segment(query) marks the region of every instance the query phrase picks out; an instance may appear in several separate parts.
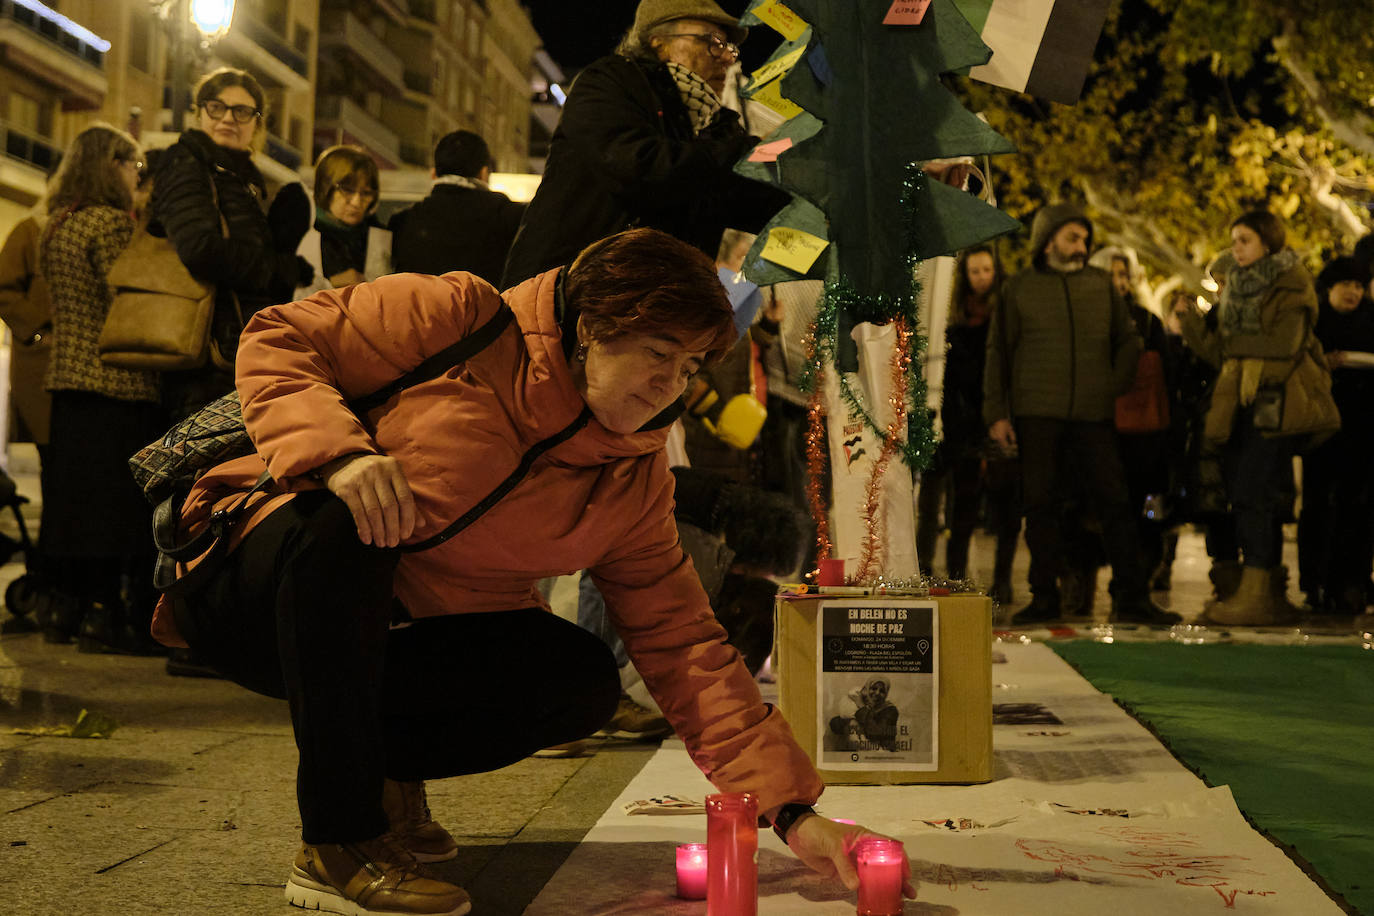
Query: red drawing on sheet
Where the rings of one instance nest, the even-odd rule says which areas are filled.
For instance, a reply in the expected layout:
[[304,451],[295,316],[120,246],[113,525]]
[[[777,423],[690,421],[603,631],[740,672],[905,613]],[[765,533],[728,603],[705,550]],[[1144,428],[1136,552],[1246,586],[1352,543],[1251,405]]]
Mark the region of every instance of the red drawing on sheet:
[[1202,852],[1203,844],[1193,835],[1134,826],[1105,826],[1096,832],[1115,842],[1125,844],[1125,849],[1107,855],[1054,840],[1018,839],[1015,844],[1028,858],[1054,865],[1055,877],[1081,881],[1076,872],[1159,880],[1171,879],[1181,886],[1213,889],[1217,893],[1226,909],[1234,909],[1237,896],[1272,896],[1276,891],[1245,888],[1260,872],[1249,865],[1249,858],[1242,856],[1219,855]]

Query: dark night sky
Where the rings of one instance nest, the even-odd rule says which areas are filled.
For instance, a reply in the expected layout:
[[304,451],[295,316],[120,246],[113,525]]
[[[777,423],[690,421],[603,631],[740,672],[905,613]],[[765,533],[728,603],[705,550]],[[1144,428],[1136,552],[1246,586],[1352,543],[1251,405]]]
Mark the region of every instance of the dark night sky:
[[[564,0],[525,0],[536,28],[542,38],[549,53],[565,72],[571,75],[591,61],[611,52],[633,20],[638,0],[599,0],[595,3]],[[751,37],[744,50],[744,65],[747,72],[761,63],[778,43],[779,35],[764,27],[751,30]],[[748,4],[748,0],[716,0],[731,15],[741,15]]]

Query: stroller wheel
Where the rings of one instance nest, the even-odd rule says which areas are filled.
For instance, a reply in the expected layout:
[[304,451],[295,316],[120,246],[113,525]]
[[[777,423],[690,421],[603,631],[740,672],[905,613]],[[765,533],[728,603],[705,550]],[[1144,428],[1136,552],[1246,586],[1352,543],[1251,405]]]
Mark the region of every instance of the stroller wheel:
[[4,601],[6,607],[14,616],[22,616],[32,613],[42,602],[44,590],[36,576],[26,574],[18,577],[11,582],[5,590]]

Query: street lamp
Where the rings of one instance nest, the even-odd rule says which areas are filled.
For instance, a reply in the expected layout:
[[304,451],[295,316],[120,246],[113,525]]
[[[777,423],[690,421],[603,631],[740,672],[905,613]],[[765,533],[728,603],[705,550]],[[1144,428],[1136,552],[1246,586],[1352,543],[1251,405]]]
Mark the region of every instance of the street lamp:
[[230,29],[235,9],[235,0],[191,0],[190,16],[205,41],[213,41],[222,37]]
[[188,53],[186,27],[188,21],[193,23],[200,35],[199,46],[204,49],[227,33],[232,23],[236,0],[163,0],[159,5],[159,14],[167,17],[170,30],[170,42],[169,51],[172,87],[171,102],[173,131],[180,133],[185,123],[188,90],[185,58]]

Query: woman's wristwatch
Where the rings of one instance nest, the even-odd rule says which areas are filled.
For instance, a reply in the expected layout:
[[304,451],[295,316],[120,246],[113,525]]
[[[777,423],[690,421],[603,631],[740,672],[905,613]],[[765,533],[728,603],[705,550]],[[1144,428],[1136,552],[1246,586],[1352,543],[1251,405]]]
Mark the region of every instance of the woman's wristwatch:
[[[790,803],[782,806],[771,824],[775,834],[787,845],[787,833],[796,822],[804,816],[817,814],[815,809],[809,805]],[[769,826],[765,820],[760,826]]]

